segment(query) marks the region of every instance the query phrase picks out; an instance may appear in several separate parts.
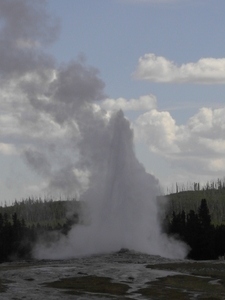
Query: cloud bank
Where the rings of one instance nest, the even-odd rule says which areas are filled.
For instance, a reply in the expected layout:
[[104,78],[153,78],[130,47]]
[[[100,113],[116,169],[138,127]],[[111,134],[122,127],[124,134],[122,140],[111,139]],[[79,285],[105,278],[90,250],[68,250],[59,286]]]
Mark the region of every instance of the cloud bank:
[[202,58],[196,62],[187,63],[180,66],[177,66],[174,62],[169,60],[162,56],[157,56],[153,53],[149,53],[139,58],[137,69],[134,73],[134,78],[141,80],[147,80],[151,82],[164,83],[183,83],[206,84],[225,84],[225,58]]
[[122,97],[115,100],[116,99],[110,99],[108,98],[101,103],[101,107],[106,110],[108,111],[115,110],[132,111],[147,111],[152,109],[156,107],[156,97],[153,95],[147,95],[139,97],[139,99],[130,99],[129,101],[123,98]]
[[81,193],[83,180],[79,174],[86,174],[86,171],[79,173],[77,164],[78,158],[78,144],[82,143],[82,134],[94,119],[102,128],[105,123],[104,114],[95,110],[94,103],[105,98],[103,81],[99,78],[97,69],[89,66],[81,60],[72,61],[66,64],[58,65],[53,57],[42,50],[57,38],[59,29],[58,22],[46,13],[45,6],[46,2],[41,0],[33,1],[21,0],[15,1],[8,0],[0,2],[0,17],[2,22],[0,29],[0,75],[0,154],[5,155],[13,155],[19,157],[33,170],[38,174],[42,180],[39,187],[47,192],[65,197],[72,196]]
[[183,125],[176,125],[175,121],[172,117],[169,112],[163,111],[158,111],[155,109],[145,113],[138,117],[135,123],[135,130],[137,139],[142,140],[148,145],[149,150],[160,155],[166,159],[176,167],[187,171],[192,174],[203,175],[223,177],[225,170],[225,160],[224,156],[225,146],[225,121],[224,116],[225,112],[225,108],[214,109],[205,107],[200,109],[199,112],[189,119],[187,123]]

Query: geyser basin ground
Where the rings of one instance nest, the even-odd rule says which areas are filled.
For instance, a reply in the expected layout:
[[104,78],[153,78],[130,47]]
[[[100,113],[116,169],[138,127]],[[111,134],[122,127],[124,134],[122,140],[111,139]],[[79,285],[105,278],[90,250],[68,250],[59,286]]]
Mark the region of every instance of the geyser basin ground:
[[182,300],[191,299],[211,299],[218,300],[225,299],[225,274],[224,276],[225,265],[223,261],[196,262],[183,260],[172,260],[163,258],[156,256],[146,255],[130,251],[125,253],[113,253],[105,255],[99,255],[86,257],[63,261],[41,261],[5,263],[0,265],[0,299],[6,300],[25,299],[39,300],[48,299],[81,299],[160,299],[178,299]]

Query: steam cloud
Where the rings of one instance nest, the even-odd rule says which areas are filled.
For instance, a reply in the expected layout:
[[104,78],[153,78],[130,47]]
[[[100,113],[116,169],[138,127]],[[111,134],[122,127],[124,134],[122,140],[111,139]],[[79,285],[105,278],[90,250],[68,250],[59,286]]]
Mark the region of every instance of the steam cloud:
[[57,21],[50,18],[45,11],[45,1],[11,0],[5,0],[0,3],[0,17],[2,18],[1,33],[0,61],[1,75],[0,81],[4,112],[0,117],[0,122],[3,134],[1,140],[2,144],[10,144],[21,156],[28,165],[39,174],[45,183],[44,190],[67,195],[77,195],[87,203],[88,210],[87,214],[88,220],[85,225],[72,228],[67,237],[63,237],[55,244],[50,247],[37,245],[34,252],[37,258],[67,258],[87,254],[118,250],[123,247],[149,253],[172,257],[184,257],[186,253],[185,247],[182,243],[170,239],[162,234],[159,225],[156,198],[159,192],[159,182],[151,175],[146,173],[144,168],[136,159],[133,148],[133,134],[129,122],[125,119],[122,111],[108,113],[95,103],[106,98],[104,91],[104,84],[98,75],[98,70],[89,66],[81,59],[59,66],[52,57],[41,50],[41,46],[45,46],[53,41],[57,37],[58,27]]
[[[100,135],[96,134],[99,145],[104,145],[98,154],[98,147],[91,148],[93,143],[85,145],[88,140],[84,139],[80,149],[88,147],[90,150],[91,157],[84,152],[84,161],[88,162],[92,174],[90,188],[83,194],[83,198],[86,202],[90,211],[89,222],[86,226],[82,225],[72,228],[67,237],[63,237],[49,248],[40,244],[35,248],[35,254],[37,258],[43,258],[55,259],[70,258],[75,256],[106,252],[111,251],[117,251],[122,248],[126,248],[147,253],[169,257],[183,258],[186,252],[185,245],[175,240],[171,240],[161,233],[158,218],[158,210],[156,200],[159,190],[158,181],[151,175],[146,173],[143,166],[137,161],[133,149],[133,136],[129,123],[124,117],[121,110],[111,117],[108,124]],[[92,159],[86,161],[87,157]]]

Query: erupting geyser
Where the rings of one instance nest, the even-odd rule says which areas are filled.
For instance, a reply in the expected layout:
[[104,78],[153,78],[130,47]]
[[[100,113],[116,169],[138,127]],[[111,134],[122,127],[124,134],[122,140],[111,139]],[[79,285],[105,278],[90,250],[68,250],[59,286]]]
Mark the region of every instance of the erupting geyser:
[[[89,219],[86,225],[76,225],[69,233],[67,237],[62,236],[60,240],[49,247],[40,244],[35,247],[35,257],[40,258],[58,259],[69,258],[84,255],[117,251],[122,248],[126,248],[150,254],[174,258],[183,258],[186,254],[186,248],[184,244],[168,237],[161,233],[158,217],[158,209],[156,201],[156,197],[159,193],[159,184],[157,179],[153,176],[147,173],[142,165],[138,162],[133,149],[133,133],[130,127],[129,121],[125,119],[122,111],[113,114],[105,127],[104,132],[100,134],[103,139],[99,145],[100,157],[94,155],[95,151],[93,148],[93,163],[89,189],[81,196],[82,200],[86,201],[89,213],[88,215]],[[82,155],[85,155],[85,150]]]
[[[87,211],[84,212],[85,222],[72,228],[67,236],[63,235],[54,243],[38,243],[34,248],[34,256],[38,258],[60,259],[119,250],[125,248],[170,257],[184,257],[186,253],[184,244],[167,237],[160,230],[156,197],[159,193],[159,183],[152,175],[148,174],[136,158],[133,149],[133,133],[122,111],[113,113],[104,111],[101,107],[101,102],[107,98],[104,91],[105,84],[99,77],[99,70],[87,65],[83,55],[66,63],[57,62],[55,58],[43,50],[58,37],[58,22],[47,13],[46,7],[47,1],[5,0],[0,2],[0,37],[1,45],[0,76],[2,108],[1,119],[1,152],[5,155],[21,157],[28,166],[38,174],[37,180],[24,175],[25,185],[18,189],[48,193],[54,196],[61,195],[77,195],[86,203]],[[136,99],[131,106],[139,109]],[[146,98],[141,98],[146,109]],[[147,107],[151,109],[155,104],[150,103]],[[16,190],[18,183],[13,183]]]

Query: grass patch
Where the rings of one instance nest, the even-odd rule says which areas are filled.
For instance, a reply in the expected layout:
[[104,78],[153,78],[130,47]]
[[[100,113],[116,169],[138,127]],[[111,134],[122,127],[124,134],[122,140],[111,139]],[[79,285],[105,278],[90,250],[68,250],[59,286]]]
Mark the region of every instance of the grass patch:
[[151,286],[139,290],[138,292],[147,298],[154,300],[158,299],[169,300],[173,299],[186,300],[190,300],[190,298],[187,293],[183,292],[179,290],[169,288],[165,287],[160,287],[152,285]]
[[0,278],[0,293],[6,292],[7,288],[8,288],[7,285],[9,283],[13,283],[13,281],[8,280]]
[[189,275],[177,275],[173,276],[169,276],[164,278],[160,278],[158,281],[150,282],[148,287],[139,290],[138,292],[142,294],[143,296],[148,297],[153,300],[159,299],[168,300],[174,299],[185,300],[189,300],[194,298],[198,300],[220,300],[224,299],[225,293],[224,286],[220,285],[221,284],[215,285],[210,284],[210,278],[206,278]]
[[[129,288],[128,284],[118,283],[112,282],[111,278],[107,277],[89,276],[84,276],[80,277],[77,277],[63,278],[57,281],[52,282],[48,283],[45,283],[45,286],[53,288],[68,290],[64,292],[71,294],[76,295],[86,293],[109,294],[115,296],[125,296]],[[125,299],[124,297],[121,299]]]
[[41,265],[40,264],[39,262],[37,263],[17,263],[13,264],[11,263],[7,265],[3,264],[2,266],[0,263],[0,273],[5,271],[16,270],[26,268],[37,266]]
[[179,274],[177,275],[164,277],[152,282],[148,282],[148,287],[138,290],[141,294],[152,299],[179,299],[181,300],[192,299],[195,294],[195,299],[200,300],[220,300],[225,299],[225,285],[224,264],[209,262],[183,262],[181,263],[172,263],[149,265],[146,267],[152,269],[176,271],[176,272],[187,273],[185,274]]
[[224,275],[225,265],[224,263],[217,263],[209,261],[207,262],[194,262],[188,261],[190,262],[169,263],[161,264],[157,264],[147,265],[147,268],[155,269],[160,270],[166,270],[178,272],[195,275],[204,276],[208,276],[223,279]]

